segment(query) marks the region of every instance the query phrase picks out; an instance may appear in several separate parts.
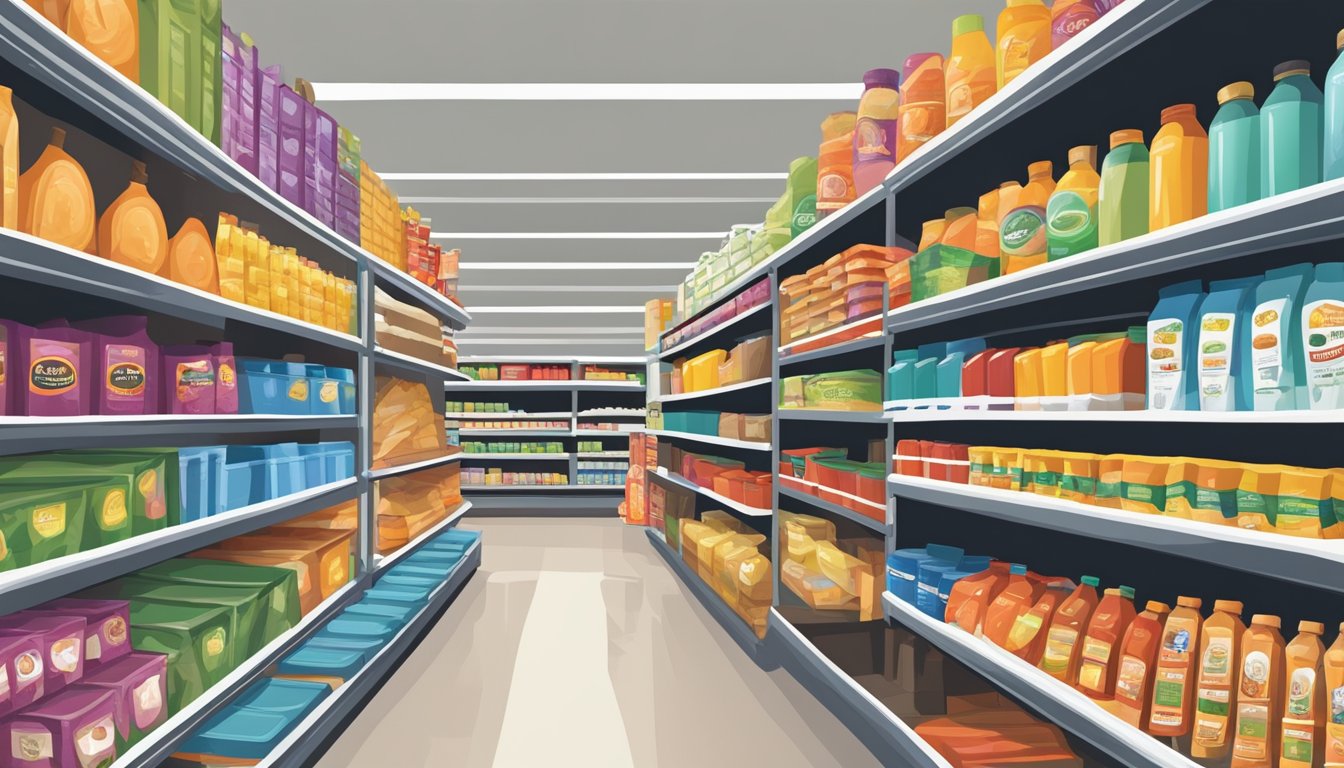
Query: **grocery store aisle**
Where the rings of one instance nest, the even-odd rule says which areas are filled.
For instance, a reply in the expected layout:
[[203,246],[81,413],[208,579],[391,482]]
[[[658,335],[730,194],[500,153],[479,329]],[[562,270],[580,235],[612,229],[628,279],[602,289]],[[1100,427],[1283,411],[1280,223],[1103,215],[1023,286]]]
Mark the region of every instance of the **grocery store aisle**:
[[539,765],[629,766],[750,765],[862,767],[879,764],[854,736],[784,671],[762,672],[719,628],[649,546],[643,529],[625,526],[615,519],[511,519],[468,521],[464,526],[484,530],[482,567],[422,643],[317,764],[323,768],[362,768],[375,765],[521,768]]

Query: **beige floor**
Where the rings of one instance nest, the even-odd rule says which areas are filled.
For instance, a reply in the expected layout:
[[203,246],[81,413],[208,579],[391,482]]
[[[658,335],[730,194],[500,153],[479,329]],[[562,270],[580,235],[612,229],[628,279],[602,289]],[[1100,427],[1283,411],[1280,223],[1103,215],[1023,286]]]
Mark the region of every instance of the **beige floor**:
[[321,768],[455,766],[474,768],[673,766],[863,767],[879,764],[847,730],[785,671],[764,672],[740,651],[652,549],[642,530],[609,519],[528,519],[468,520],[463,527],[484,529],[483,565],[418,648],[321,759]]

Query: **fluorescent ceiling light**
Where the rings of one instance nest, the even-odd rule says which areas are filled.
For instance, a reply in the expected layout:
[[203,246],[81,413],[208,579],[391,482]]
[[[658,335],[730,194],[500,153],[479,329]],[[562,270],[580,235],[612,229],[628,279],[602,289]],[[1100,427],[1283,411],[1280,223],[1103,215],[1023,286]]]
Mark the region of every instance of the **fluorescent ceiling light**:
[[468,205],[491,204],[750,204],[776,203],[777,198],[761,197],[431,197],[400,197],[400,203],[413,204],[449,204]]
[[478,239],[541,240],[594,240],[611,239],[622,240],[667,239],[698,239],[719,240],[726,236],[725,231],[715,232],[460,232],[431,232],[431,238],[457,240]]
[[787,180],[788,172],[743,173],[731,172],[635,172],[551,173],[547,172],[529,173],[464,173],[442,172],[416,172],[412,173],[382,173],[379,177],[385,181],[710,181],[753,180]]
[[323,102],[348,101],[692,101],[836,101],[857,102],[865,88],[861,83],[592,83],[346,83],[313,83],[317,100]]
[[564,271],[581,270],[634,270],[679,271],[689,270],[695,268],[695,262],[569,262],[559,260],[550,262],[497,262],[462,260],[459,270],[524,271],[539,270],[560,270]]
[[478,314],[608,314],[645,313],[645,306],[584,306],[569,305],[565,306],[523,306],[511,307],[507,306],[471,307],[468,309],[473,315]]

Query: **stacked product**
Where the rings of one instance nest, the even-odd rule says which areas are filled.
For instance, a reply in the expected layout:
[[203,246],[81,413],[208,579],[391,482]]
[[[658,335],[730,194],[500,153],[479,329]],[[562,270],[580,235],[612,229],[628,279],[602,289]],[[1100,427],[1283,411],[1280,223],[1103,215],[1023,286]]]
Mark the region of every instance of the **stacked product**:
[[398,198],[362,158],[359,163],[359,184],[360,242],[363,247],[377,257],[401,270],[406,271],[406,262],[404,250],[404,235]]
[[577,451],[583,453],[599,453],[606,451],[601,441],[579,441],[577,445]]
[[745,506],[760,509],[770,509],[772,496],[772,478],[770,472],[748,471],[743,462],[720,457],[706,456],[684,451],[674,446],[669,446],[668,458],[669,466],[683,478],[693,484],[709,490]]
[[644,331],[645,335],[645,350],[651,350],[658,344],[660,336],[671,324],[674,310],[674,302],[669,299],[653,299],[646,302]]
[[576,480],[578,485],[621,486],[625,484],[629,466],[624,462],[579,461],[577,466],[578,472]]
[[375,469],[427,460],[443,456],[447,453],[445,421],[443,417],[436,409],[426,386],[420,382],[412,382],[390,377],[377,376],[376,383],[372,439],[372,465]]
[[326,415],[354,415],[356,411],[356,389],[353,370],[296,362],[249,359],[239,359],[239,412],[247,414]]
[[[783,343],[793,345],[810,337],[849,325],[843,332],[832,333],[817,342],[817,346],[835,344],[881,332],[883,311],[910,303],[910,285],[909,250],[871,245],[857,245],[834,256],[803,274],[787,278],[780,285],[781,331]],[[807,351],[809,345],[800,345],[794,352]],[[870,318],[872,322],[856,322]]]
[[451,413],[479,413],[483,414],[490,413],[517,413],[525,415],[522,411],[513,411],[507,402],[466,402],[449,400],[446,404],[447,411]]
[[377,513],[377,549],[380,554],[388,554],[404,546],[444,519],[462,504],[461,487],[463,470],[454,464],[428,470],[380,480]]
[[236,509],[280,498],[354,477],[354,445],[349,442],[321,442],[312,444],[287,443],[268,445],[228,445],[182,448],[176,451],[180,475],[181,521],[188,522],[215,516]]
[[637,430],[637,425],[632,423],[600,422],[581,421],[576,424],[576,429],[580,431],[597,431],[628,432]]
[[522,364],[489,364],[465,365],[461,368],[461,372],[474,380],[487,381],[563,380],[570,380],[570,365]]
[[781,485],[819,498],[881,521],[885,521],[886,511],[885,485],[890,463],[883,461],[853,461],[848,458],[848,451],[840,448],[802,448],[782,450],[779,471]]
[[781,567],[781,580],[785,587],[815,611],[857,611],[861,622],[881,617],[880,596],[885,553],[883,541],[875,538],[839,539],[833,522],[822,518],[780,511],[780,530],[786,541],[782,548],[784,561]]
[[480,431],[487,430],[508,431],[512,430],[547,431],[569,431],[571,423],[567,420],[504,420],[492,419],[485,421],[464,420],[460,422],[461,428]]
[[565,486],[570,484],[569,476],[563,472],[512,471],[497,467],[487,468],[465,467],[462,471],[464,484],[471,486],[520,486],[524,487],[537,486]]
[[881,411],[883,406],[882,397],[882,376],[876,371],[869,369],[787,377],[780,382],[780,408],[840,411]]
[[892,471],[899,475],[962,483],[969,483],[970,467],[969,448],[966,444],[910,439],[902,439],[897,442]]
[[580,375],[581,380],[592,381],[620,381],[643,382],[643,373],[639,372],[615,370],[596,365],[583,365]]
[[771,350],[773,340],[768,334],[742,341],[730,350],[716,349],[689,359],[679,358],[672,363],[671,382],[671,394],[691,393],[769,377]]
[[478,454],[482,455],[497,454],[532,454],[541,455],[566,453],[562,442],[463,442],[461,446],[465,454]]
[[446,332],[436,316],[420,308],[393,298],[381,290],[375,288],[375,341],[380,348],[412,357],[436,365],[451,367],[456,365],[456,353],[450,353],[445,345]]
[[456,295],[458,280],[458,260],[461,253],[455,250],[445,252],[440,245],[431,242],[431,219],[422,217],[413,207],[402,210],[403,237],[405,260],[404,270],[414,279],[451,298]]
[[688,519],[679,524],[675,536],[669,531],[669,539],[678,541],[683,561],[699,578],[714,589],[729,607],[743,619],[760,638],[765,636],[772,597],[773,574],[766,537],[751,530],[729,514],[718,510],[703,512],[700,521]]
[[756,442],[767,442],[771,439],[772,425],[771,414],[755,415],[713,411],[684,411],[663,413],[661,428],[669,431],[711,436]]
[[751,310],[769,303],[770,297],[769,279],[764,279],[744,289],[730,302],[726,302],[671,332],[663,341],[664,348],[670,348],[690,339],[706,333],[722,325]]

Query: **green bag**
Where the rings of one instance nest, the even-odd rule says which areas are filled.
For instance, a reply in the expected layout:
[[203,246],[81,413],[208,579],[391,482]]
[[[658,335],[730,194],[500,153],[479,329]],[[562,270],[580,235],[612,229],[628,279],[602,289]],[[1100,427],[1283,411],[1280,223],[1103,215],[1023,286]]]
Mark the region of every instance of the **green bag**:
[[935,244],[911,257],[910,262],[912,289],[912,301],[920,301],[998,277],[1000,268],[998,259],[980,255],[965,249],[939,244]]

